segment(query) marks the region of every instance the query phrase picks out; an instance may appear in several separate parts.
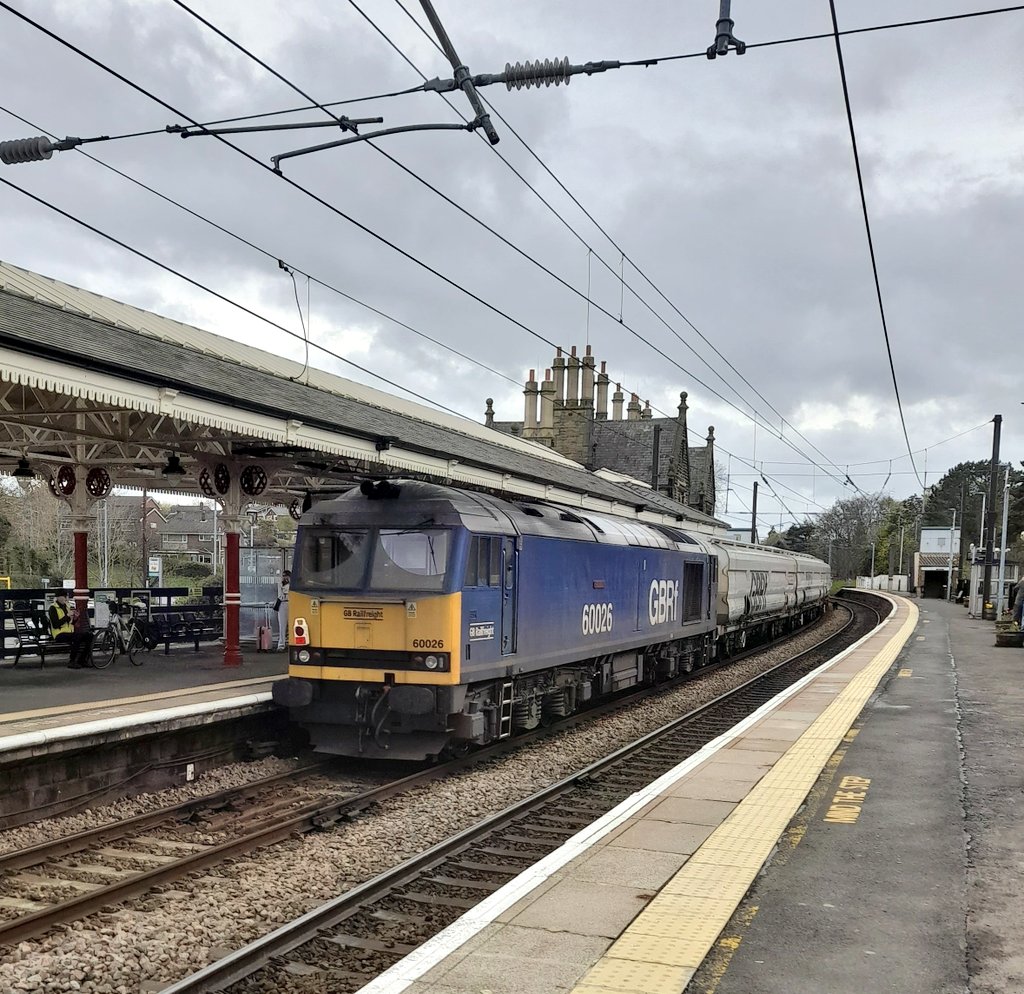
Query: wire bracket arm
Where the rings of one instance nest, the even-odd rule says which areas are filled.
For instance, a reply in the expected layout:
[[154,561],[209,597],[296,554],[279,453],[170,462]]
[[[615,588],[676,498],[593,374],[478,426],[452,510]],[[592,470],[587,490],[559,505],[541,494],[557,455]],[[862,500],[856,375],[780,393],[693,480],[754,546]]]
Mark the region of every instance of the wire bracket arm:
[[424,124],[408,125],[382,129],[305,148],[290,151],[271,157],[274,172],[280,175],[282,171],[280,167],[280,161],[286,159],[340,146],[372,139],[387,135],[419,131],[449,130],[472,131],[477,126],[475,121],[468,124]]
[[358,126],[365,124],[377,124],[383,122],[383,117],[373,117],[354,119],[342,116],[336,120],[262,125],[254,125],[230,128],[211,128],[177,124],[168,125],[165,129],[168,133],[179,134],[183,139],[198,136],[213,136],[227,134],[242,134],[272,131],[327,127],[338,128],[358,134]]

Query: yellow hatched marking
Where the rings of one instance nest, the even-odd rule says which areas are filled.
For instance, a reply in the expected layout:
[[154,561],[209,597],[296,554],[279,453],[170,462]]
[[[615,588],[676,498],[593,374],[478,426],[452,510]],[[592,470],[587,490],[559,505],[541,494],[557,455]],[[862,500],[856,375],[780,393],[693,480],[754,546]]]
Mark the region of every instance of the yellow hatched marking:
[[[812,724],[802,739],[793,745],[633,922],[574,990],[574,994],[597,994],[600,990],[660,992],[669,989],[660,985],[667,970],[685,969],[690,976],[702,962],[791,821],[878,684],[912,634],[918,618],[917,606],[908,603],[905,621],[872,658],[865,652],[865,666]],[[632,937],[653,934],[663,943],[671,941],[669,952],[657,947],[651,954],[691,965],[692,970],[656,961],[657,970],[644,978],[631,974],[629,982],[616,964],[650,965],[622,958],[619,948],[635,957],[646,945]],[[670,936],[657,934],[670,929]]]

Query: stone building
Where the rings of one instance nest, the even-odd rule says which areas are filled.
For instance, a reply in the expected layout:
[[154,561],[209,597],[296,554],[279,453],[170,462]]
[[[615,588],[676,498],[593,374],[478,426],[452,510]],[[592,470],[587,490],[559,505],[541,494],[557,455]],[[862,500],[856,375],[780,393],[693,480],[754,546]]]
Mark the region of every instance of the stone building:
[[605,469],[643,481],[671,498],[714,517],[715,510],[714,428],[709,426],[704,446],[689,446],[687,434],[687,393],[681,393],[676,418],[654,418],[649,401],[642,406],[638,395],[632,392],[627,405],[620,383],[614,383],[609,417],[610,380],[603,360],[598,370],[590,345],[579,358],[575,345],[567,357],[559,347],[551,368],[545,370],[543,381],[536,381],[536,370],[531,370],[524,389],[525,403],[523,422],[495,422],[492,399],[487,398],[485,420],[487,427],[537,441],[594,471]]

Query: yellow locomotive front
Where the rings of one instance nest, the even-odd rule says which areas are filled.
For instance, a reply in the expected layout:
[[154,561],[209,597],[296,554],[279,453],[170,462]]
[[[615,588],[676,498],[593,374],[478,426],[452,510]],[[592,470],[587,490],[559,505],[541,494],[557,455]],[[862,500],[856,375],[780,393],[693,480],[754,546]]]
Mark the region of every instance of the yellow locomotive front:
[[457,570],[465,534],[451,508],[414,501],[369,497],[366,491],[319,503],[300,521],[289,598],[290,627],[289,678],[274,685],[274,701],[290,708],[292,718],[305,728],[318,752],[392,758],[419,758],[440,753],[450,736],[449,715],[460,710],[465,689],[460,687],[461,570]]

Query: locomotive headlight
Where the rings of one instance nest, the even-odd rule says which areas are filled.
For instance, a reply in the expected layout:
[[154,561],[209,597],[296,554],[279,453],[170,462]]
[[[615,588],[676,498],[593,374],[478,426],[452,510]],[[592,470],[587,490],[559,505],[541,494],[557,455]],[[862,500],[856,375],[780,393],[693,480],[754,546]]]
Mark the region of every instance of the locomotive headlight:
[[424,660],[424,664],[427,669],[433,670],[438,667],[440,660],[436,655],[427,655]]
[[297,660],[301,663],[309,663],[311,656],[309,650],[305,649],[300,649],[297,654]]

